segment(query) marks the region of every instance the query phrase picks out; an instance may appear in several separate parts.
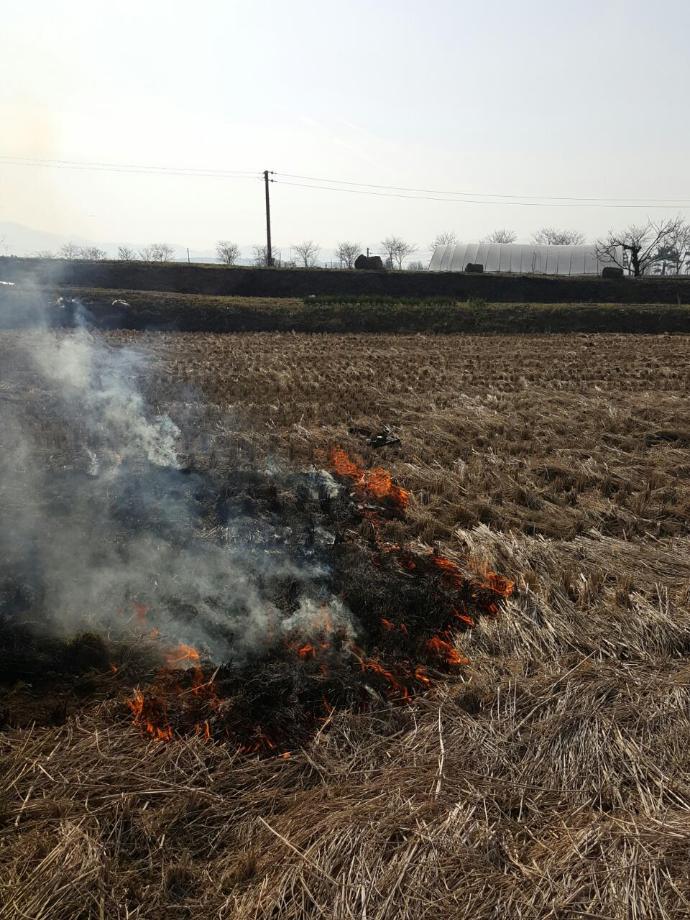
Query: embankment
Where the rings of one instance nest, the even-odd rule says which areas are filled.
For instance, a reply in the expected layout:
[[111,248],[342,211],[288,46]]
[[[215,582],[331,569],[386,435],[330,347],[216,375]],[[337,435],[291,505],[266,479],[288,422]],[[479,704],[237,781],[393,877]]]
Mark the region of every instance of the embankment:
[[662,277],[607,279],[583,276],[560,278],[546,276],[415,272],[383,272],[307,269],[270,269],[175,263],[154,264],[141,262],[59,260],[4,257],[0,259],[0,280],[51,286],[56,285],[117,290],[160,291],[221,296],[264,297],[304,297],[310,295],[358,296],[404,298],[447,298],[457,300],[480,299],[495,303],[615,303],[677,304],[690,303],[690,279]]

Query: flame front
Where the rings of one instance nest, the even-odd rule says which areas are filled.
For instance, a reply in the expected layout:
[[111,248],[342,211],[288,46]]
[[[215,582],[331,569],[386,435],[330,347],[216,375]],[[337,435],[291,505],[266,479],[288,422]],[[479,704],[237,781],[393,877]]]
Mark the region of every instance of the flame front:
[[[403,705],[445,674],[452,674],[470,662],[457,647],[457,634],[474,627],[482,616],[495,616],[499,610],[499,601],[513,594],[514,583],[490,570],[469,574],[456,561],[441,554],[387,539],[386,521],[403,518],[411,494],[393,481],[392,475],[381,467],[366,471],[339,448],[330,455],[336,473],[351,483],[359,501],[352,504],[353,513],[373,526],[367,544],[362,548],[372,577],[394,579],[400,590],[382,602],[374,590],[371,601],[355,591],[363,607],[352,606],[360,631],[344,628],[330,603],[322,602],[310,619],[307,634],[298,629],[286,634],[272,627],[266,631],[267,655],[275,655],[275,667],[267,663],[266,678],[273,682],[268,693],[261,674],[224,664],[209,674],[199,650],[183,642],[162,652],[165,664],[150,687],[135,690],[128,704],[134,723],[150,737],[163,741],[192,732],[200,740],[232,741],[242,753],[284,755],[309,737],[308,730],[329,723],[334,707],[371,705],[371,700],[384,697]],[[293,725],[275,700],[273,686],[290,695],[289,711],[300,722]],[[150,609],[138,602],[133,606],[138,619],[145,623]],[[347,607],[351,602],[346,589],[337,595]],[[359,542],[355,528],[345,540]],[[161,638],[155,625],[148,637]]]
[[126,702],[132,713],[134,724],[140,727],[149,735],[157,740],[164,741],[171,741],[173,737],[173,730],[167,719],[167,709],[164,702],[145,697],[140,689],[136,688],[131,699]]
[[179,643],[178,646],[166,653],[165,657],[166,665],[171,668],[180,667],[186,664],[198,665],[201,659],[198,651],[193,647],[184,643]]
[[395,484],[390,473],[383,468],[378,467],[368,471],[356,464],[344,450],[338,448],[331,451],[331,462],[337,474],[351,480],[355,486],[365,495],[380,501],[385,501],[401,512],[408,506],[410,495],[409,491]]

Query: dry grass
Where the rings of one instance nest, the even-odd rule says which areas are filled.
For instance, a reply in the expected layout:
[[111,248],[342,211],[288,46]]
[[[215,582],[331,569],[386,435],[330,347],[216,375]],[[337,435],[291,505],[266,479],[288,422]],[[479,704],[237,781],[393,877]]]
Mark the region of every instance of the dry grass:
[[[501,617],[465,635],[462,647],[473,659],[462,678],[414,704],[361,715],[337,712],[309,748],[285,760],[255,760],[199,739],[147,744],[113,703],[92,705],[62,727],[8,732],[0,737],[0,918],[352,918],[682,918],[690,905],[690,647],[689,412],[685,403],[690,377],[688,339],[619,337],[488,338],[153,335],[111,334],[111,342],[138,341],[153,353],[149,398],[184,424],[191,462],[228,467],[268,456],[304,465],[336,442],[390,465],[414,495],[405,534],[440,544],[516,579],[520,588]],[[376,454],[347,432],[349,424],[393,424],[403,444]],[[25,392],[0,392],[0,398],[22,399],[38,421],[45,394],[32,392],[28,376]],[[12,359],[14,336],[0,337],[0,362]],[[75,445],[60,444],[63,461]]]

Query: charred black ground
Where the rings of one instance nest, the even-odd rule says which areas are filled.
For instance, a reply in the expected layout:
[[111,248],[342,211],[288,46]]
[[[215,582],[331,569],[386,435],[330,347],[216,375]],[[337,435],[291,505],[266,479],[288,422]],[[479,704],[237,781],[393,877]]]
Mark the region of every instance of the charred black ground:
[[[501,598],[511,592],[510,584],[492,573],[481,579],[465,578],[456,564],[431,552],[405,547],[404,509],[391,496],[373,496],[352,477],[334,477],[323,471],[292,472],[240,471],[221,476],[193,469],[173,470],[148,466],[115,477],[107,483],[108,514],[118,525],[102,536],[95,527],[92,540],[118,540],[123,547],[141,532],[184,547],[187,561],[224,546],[245,553],[261,598],[280,612],[280,627],[229,660],[214,659],[212,649],[185,643],[194,632],[199,610],[170,596],[133,596],[108,629],[66,636],[44,625],[50,621],[50,600],[31,547],[0,570],[0,645],[5,649],[0,688],[0,717],[5,725],[58,722],[87,702],[117,695],[125,698],[137,724],[152,735],[165,739],[194,732],[229,742],[247,751],[286,751],[307,741],[335,707],[361,708],[404,701],[424,689],[439,675],[455,673],[464,661],[454,642],[456,633],[472,626],[481,615],[496,615]],[[45,493],[45,515],[63,514],[73,492],[103,500],[104,481],[99,477],[67,471],[53,476]],[[227,597],[227,619],[204,625],[205,634],[231,647],[237,644],[235,599]],[[189,624],[189,634],[171,636],[166,611],[173,609],[176,623]],[[297,616],[307,602],[312,612],[307,626]],[[334,603],[344,616],[332,616]]]

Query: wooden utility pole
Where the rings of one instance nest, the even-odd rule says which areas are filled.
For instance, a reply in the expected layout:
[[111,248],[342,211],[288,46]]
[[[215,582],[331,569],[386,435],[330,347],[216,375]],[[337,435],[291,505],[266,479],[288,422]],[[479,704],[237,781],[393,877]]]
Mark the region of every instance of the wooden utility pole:
[[268,267],[273,266],[273,262],[271,236],[270,200],[269,187],[269,171],[264,169],[265,194],[266,216],[266,234],[267,238],[266,253],[266,263]]

